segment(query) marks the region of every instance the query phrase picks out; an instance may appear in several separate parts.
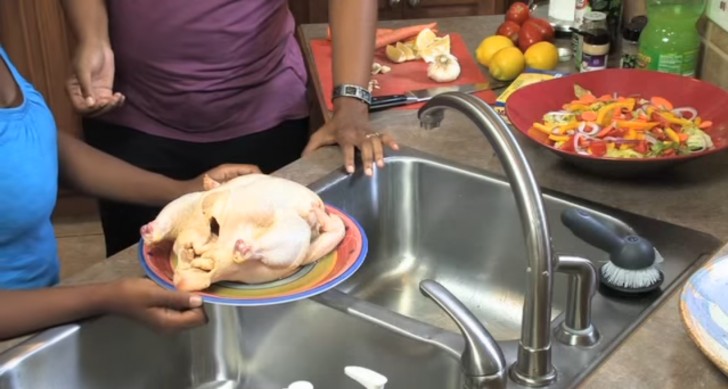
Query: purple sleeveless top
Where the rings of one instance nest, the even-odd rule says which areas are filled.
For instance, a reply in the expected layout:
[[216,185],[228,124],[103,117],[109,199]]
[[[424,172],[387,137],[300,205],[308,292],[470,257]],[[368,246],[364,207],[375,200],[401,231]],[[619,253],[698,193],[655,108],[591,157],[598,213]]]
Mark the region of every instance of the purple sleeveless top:
[[307,76],[302,54],[294,35],[294,21],[285,0],[108,0],[109,28],[116,66],[115,89],[127,96],[124,107],[102,116],[102,120],[162,137],[195,142],[221,141],[269,129],[285,120],[302,118],[308,115],[306,91]]

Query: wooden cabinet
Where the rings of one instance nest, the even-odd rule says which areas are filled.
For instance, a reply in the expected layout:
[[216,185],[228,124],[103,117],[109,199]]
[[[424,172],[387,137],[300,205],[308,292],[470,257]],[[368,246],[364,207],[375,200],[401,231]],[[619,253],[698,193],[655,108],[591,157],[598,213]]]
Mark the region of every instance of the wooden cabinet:
[[52,111],[59,129],[75,134],[80,134],[79,117],[73,110],[65,92],[65,82],[70,72],[70,49],[72,45],[72,34],[68,31],[59,1],[37,0],[1,0],[0,5],[0,41],[15,65],[23,75],[30,82],[41,92]]
[[491,15],[504,12],[504,8],[505,0],[401,0],[402,6],[402,19],[427,18],[433,18],[480,15]]
[[[378,0],[379,6],[379,20],[430,18],[483,15],[488,15],[504,13],[507,0]],[[289,0],[289,6],[298,24],[319,23],[324,23],[328,21],[328,0]]]
[[[73,46],[72,35],[68,30],[59,1],[39,0],[0,0],[0,42],[22,75],[42,94],[53,113],[57,125],[60,130],[80,136],[80,119],[71,106],[65,91],[65,82],[70,73],[70,53]],[[60,188],[55,216],[83,216],[96,213],[95,201],[66,188]]]

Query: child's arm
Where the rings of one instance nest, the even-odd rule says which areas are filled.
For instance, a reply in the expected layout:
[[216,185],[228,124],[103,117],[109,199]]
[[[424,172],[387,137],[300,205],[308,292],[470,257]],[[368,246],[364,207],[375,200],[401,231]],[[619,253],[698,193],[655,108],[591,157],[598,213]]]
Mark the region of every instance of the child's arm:
[[51,327],[103,314],[117,314],[137,320],[157,329],[183,329],[205,324],[207,319],[203,310],[200,296],[163,289],[147,279],[126,279],[110,283],[16,291],[0,290],[0,341]]
[[[81,140],[60,130],[58,140],[60,166],[62,178],[80,190],[94,196],[112,200],[146,205],[161,206],[189,192],[203,190],[203,176],[187,181],[180,181],[171,179],[162,175],[143,170],[92,147]],[[225,181],[240,175],[261,172],[255,165],[223,165],[206,173],[218,181]]]

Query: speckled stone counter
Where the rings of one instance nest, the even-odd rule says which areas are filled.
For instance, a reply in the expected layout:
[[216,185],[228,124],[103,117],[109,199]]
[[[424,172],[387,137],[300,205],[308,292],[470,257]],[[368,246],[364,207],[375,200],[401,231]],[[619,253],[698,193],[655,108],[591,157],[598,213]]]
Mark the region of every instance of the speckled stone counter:
[[[728,244],[728,203],[725,198],[728,193],[728,153],[704,158],[679,167],[669,173],[647,179],[633,180],[608,179],[585,174],[564,163],[549,151],[538,148],[529,141],[520,138],[540,186],[553,190],[711,234]],[[679,318],[677,293],[673,293],[650,317],[627,338],[583,384],[584,388],[681,388],[711,388],[728,387],[728,379],[705,358],[688,337]],[[503,171],[491,147],[477,129],[460,115],[447,113],[441,129],[426,131],[419,128],[415,111],[390,111],[373,114],[374,125],[395,135],[401,144],[463,164],[499,174]],[[275,174],[308,185],[343,165],[337,147],[330,147],[298,161],[280,170]],[[85,283],[143,274],[137,261],[135,248],[131,248],[71,279],[67,283]],[[468,17],[439,20],[441,32],[460,32],[473,50],[483,37],[493,33],[502,19],[498,17]],[[325,26],[316,25],[302,27],[303,39],[324,36]],[[0,343],[0,351],[17,343],[16,341]],[[728,253],[727,245],[715,256]],[[389,26],[406,23],[388,21]]]

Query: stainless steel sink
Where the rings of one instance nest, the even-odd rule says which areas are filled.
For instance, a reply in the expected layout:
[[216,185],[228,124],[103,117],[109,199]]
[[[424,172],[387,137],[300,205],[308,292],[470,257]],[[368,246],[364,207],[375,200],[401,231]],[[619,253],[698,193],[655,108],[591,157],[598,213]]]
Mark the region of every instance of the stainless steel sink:
[[[157,335],[132,322],[108,317],[46,331],[17,348],[0,355],[0,389],[39,388],[231,388],[281,389],[291,382],[302,379],[312,381],[317,389],[358,388],[342,371],[346,365],[361,365],[388,376],[387,389],[451,389],[461,388],[460,349],[444,350],[426,342],[443,338],[462,348],[461,333],[438,307],[420,293],[419,284],[424,278],[434,279],[446,287],[478,317],[500,345],[509,364],[514,361],[520,330],[526,280],[526,250],[513,195],[504,179],[408,149],[388,155],[385,169],[376,169],[373,178],[334,172],[312,185],[325,201],[353,215],[366,230],[370,244],[368,257],[359,271],[336,290],[309,300],[279,306],[255,308],[207,307],[211,320],[209,326],[176,335]],[[588,258],[598,264],[607,260],[607,254],[582,242],[560,223],[560,213],[569,206],[586,209],[624,232],[633,230],[653,242],[666,261],[661,265],[665,275],[661,293],[632,298],[610,295],[601,290],[593,299],[592,319],[601,336],[598,344],[587,348],[565,346],[554,339],[552,360],[560,378],[551,388],[573,387],[586,376],[661,300],[694,263],[720,246],[718,239],[682,227],[599,206],[545,190],[544,200],[556,253]],[[330,301],[341,301],[342,292],[369,309],[385,309],[412,319],[410,323],[424,342],[412,340],[344,312]],[[566,305],[567,277],[559,272],[555,276],[552,329],[556,329]],[[520,386],[509,380],[508,388]]]
[[174,335],[159,335],[135,323],[112,317],[108,317],[46,331],[28,342],[0,356],[0,389],[38,389],[43,388],[66,389],[187,389],[284,389],[293,381],[308,380],[317,388],[354,389],[361,387],[343,374],[346,365],[363,366],[384,374],[388,379],[388,388],[427,388],[438,389],[459,387],[460,373],[458,362],[446,353],[432,346],[407,339],[374,325],[311,301],[307,300],[280,306],[240,309],[222,306],[208,306],[209,326]]
[[[338,289],[354,297],[376,304],[411,318],[459,333],[450,318],[419,293],[419,282],[424,279],[434,279],[446,287],[476,315],[502,347],[509,364],[515,360],[515,345],[520,336],[526,279],[526,248],[512,191],[505,179],[462,166],[413,150],[407,149],[389,156],[386,169],[377,169],[372,179],[362,176],[348,177],[337,171],[311,185],[325,201],[346,211],[358,220],[368,234],[370,250],[363,267]],[[637,233],[651,241],[665,260],[660,266],[666,276],[661,290],[648,296],[634,297],[618,296],[601,289],[592,300],[592,319],[601,336],[597,344],[589,348],[565,347],[554,339],[553,362],[559,374],[559,381],[550,387],[570,387],[587,375],[644,317],[648,315],[696,262],[720,247],[720,242],[711,236],[671,224],[604,207],[550,191],[544,191],[543,196],[555,253],[588,258],[598,266],[608,260],[608,254],[575,237],[560,221],[561,212],[569,207],[587,210],[619,232]],[[555,272],[552,313],[553,328],[562,319],[567,300],[568,276]]]

